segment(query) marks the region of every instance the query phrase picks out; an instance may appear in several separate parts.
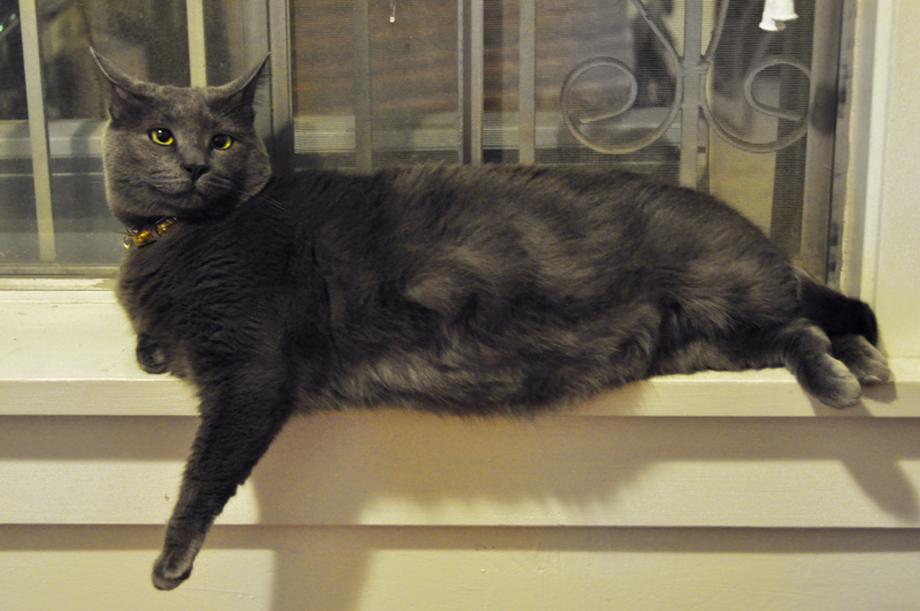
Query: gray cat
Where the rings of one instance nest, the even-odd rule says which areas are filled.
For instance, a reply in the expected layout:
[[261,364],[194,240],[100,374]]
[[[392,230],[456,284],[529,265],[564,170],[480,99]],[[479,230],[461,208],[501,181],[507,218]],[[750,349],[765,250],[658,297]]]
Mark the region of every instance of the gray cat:
[[96,59],[110,87],[104,157],[108,201],[114,215],[128,228],[131,247],[122,266],[117,293],[138,334],[137,359],[146,371],[183,376],[199,391],[201,422],[153,577],[156,588],[172,589],[187,579],[209,527],[293,412],[398,404],[455,415],[527,414],[660,373],[787,366],[808,393],[825,404],[842,408],[860,400],[860,384],[886,381],[890,374],[877,344],[876,319],[867,305],[822,286],[791,264],[751,223],[712,197],[626,173],[515,167],[436,167],[387,169],[365,176],[310,170],[289,178],[273,178],[265,148],[253,130],[253,97],[263,65],[228,85],[203,89],[167,87],[133,80],[97,54]]

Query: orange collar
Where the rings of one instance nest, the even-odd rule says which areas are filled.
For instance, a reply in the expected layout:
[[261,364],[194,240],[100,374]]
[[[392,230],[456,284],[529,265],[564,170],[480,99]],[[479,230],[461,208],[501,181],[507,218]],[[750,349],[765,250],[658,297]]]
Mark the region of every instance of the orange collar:
[[162,237],[176,224],[177,220],[175,217],[165,217],[158,220],[152,225],[128,228],[127,232],[123,239],[124,248],[129,249],[133,246],[139,248],[147,245],[158,240]]

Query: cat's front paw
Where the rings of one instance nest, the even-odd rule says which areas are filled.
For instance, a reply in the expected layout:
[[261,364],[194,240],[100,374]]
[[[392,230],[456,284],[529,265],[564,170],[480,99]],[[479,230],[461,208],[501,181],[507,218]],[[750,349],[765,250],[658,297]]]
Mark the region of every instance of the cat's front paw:
[[152,581],[154,586],[160,590],[173,590],[190,577],[192,568],[192,563],[183,559],[186,554],[178,554],[174,552],[164,552],[155,563],[152,575]]
[[152,338],[145,334],[139,335],[136,350],[136,359],[141,368],[146,372],[152,374],[162,374],[168,372],[168,366],[166,354]]

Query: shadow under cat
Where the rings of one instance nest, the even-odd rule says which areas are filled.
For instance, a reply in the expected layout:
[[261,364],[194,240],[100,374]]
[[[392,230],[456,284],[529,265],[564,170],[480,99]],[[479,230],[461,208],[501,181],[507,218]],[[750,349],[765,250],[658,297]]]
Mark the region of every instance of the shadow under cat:
[[[788,527],[847,526],[845,515],[852,510],[856,528],[866,507],[835,507],[835,488],[823,486],[816,474],[845,470],[864,494],[867,502],[906,527],[918,520],[918,503],[912,483],[920,456],[914,423],[888,419],[616,418],[572,415],[539,417],[531,421],[445,419],[432,416],[388,411],[321,414],[293,420],[256,468],[241,493],[253,495],[258,511],[259,530],[231,525],[236,499],[229,503],[198,563],[199,581],[191,587],[211,587],[209,549],[269,549],[275,554],[272,609],[356,609],[376,551],[399,546],[430,545],[453,549],[495,539],[481,530],[510,524],[517,527],[559,525],[619,527],[604,537],[638,549],[666,549],[674,536],[653,533],[663,525],[703,527],[762,526],[764,521]],[[195,418],[89,419],[4,418],[0,430],[0,459],[23,461],[182,461],[193,433]],[[157,549],[162,531],[160,526],[130,530],[128,537],[100,535],[94,528],[53,526],[47,537],[8,537],[4,526],[3,549]],[[121,504],[117,473],[109,473],[98,503]],[[560,549],[593,545],[570,532],[565,536],[543,535]],[[803,488],[814,498],[801,515],[788,519],[791,496],[800,508]],[[747,500],[738,508],[705,499],[734,495]],[[719,538],[700,539],[693,549],[720,550]],[[883,544],[867,542],[855,530],[850,545],[860,550]],[[761,476],[754,483],[749,475],[752,463]],[[632,527],[644,527],[641,535],[626,536]],[[316,551],[307,542],[325,541]],[[823,550],[821,542],[803,546]]]

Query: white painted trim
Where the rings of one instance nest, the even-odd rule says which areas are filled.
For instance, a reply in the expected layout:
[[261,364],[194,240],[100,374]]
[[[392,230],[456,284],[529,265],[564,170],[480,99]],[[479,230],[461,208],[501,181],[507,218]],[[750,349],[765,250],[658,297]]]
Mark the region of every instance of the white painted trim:
[[920,282],[916,271],[920,268],[920,252],[917,248],[920,211],[917,206],[917,164],[918,148],[916,134],[920,128],[920,82],[916,78],[913,59],[920,51],[920,38],[915,34],[920,26],[920,3],[894,1],[878,2],[876,14],[871,100],[870,123],[866,141],[853,144],[867,146],[865,208],[860,277],[861,293],[873,306],[879,319],[883,344],[891,356],[920,357],[920,328],[916,323],[916,311],[920,298]]
[[[566,418],[525,421],[444,418],[420,414],[348,412],[294,419],[288,424],[217,520],[219,525],[402,526],[580,526],[818,528],[920,528],[919,419],[653,418]],[[163,524],[171,511],[197,423],[191,418],[25,418],[0,420],[0,480],[3,484],[0,524]]]
[[[857,72],[854,76],[853,94],[860,97],[859,103],[853,105],[854,118],[851,136],[851,180],[856,186],[848,203],[851,241],[851,249],[843,261],[850,269],[843,274],[844,289],[874,306],[877,300],[877,278],[879,251],[879,236],[883,207],[888,118],[889,69],[893,51],[892,39],[896,3],[883,1],[878,3],[860,3],[860,10],[856,52],[863,55],[855,62]],[[852,230],[858,231],[859,235],[853,235]]]
[[[711,372],[655,378],[610,391],[552,412],[547,417],[769,417],[920,418],[920,359],[903,358],[892,361],[892,367],[899,380],[897,384],[865,389],[862,404],[845,410],[829,408],[809,399],[786,370],[776,369],[753,372]],[[98,377],[0,378],[0,416],[198,416],[193,391],[176,379],[142,374],[128,377],[105,377],[101,363]],[[126,344],[132,339],[124,336]]]
[[365,611],[420,610],[542,610],[613,611],[779,609],[783,611],[918,609],[920,567],[916,531],[689,529],[456,528],[404,528],[218,527],[211,530],[189,581],[172,593],[157,592],[149,583],[149,571],[162,543],[162,527],[62,526],[4,528],[0,560],[0,585],[6,610],[255,611],[282,610]]

